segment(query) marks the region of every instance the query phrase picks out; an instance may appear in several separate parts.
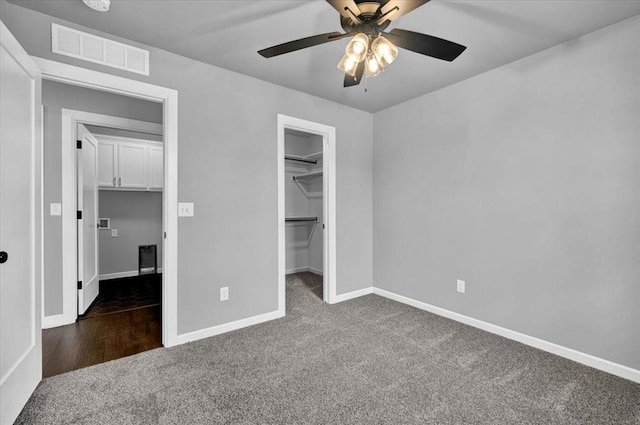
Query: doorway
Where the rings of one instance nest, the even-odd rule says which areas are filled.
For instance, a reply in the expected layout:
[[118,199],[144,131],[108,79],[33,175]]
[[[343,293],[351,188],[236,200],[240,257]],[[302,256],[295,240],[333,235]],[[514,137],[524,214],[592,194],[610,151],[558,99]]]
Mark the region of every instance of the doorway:
[[[102,91],[160,103],[162,107],[162,120],[161,131],[164,143],[164,188],[162,204],[163,235],[164,239],[162,293],[162,344],[166,347],[178,344],[177,325],[177,209],[177,129],[178,114],[177,92],[171,89],[39,58],[32,58],[41,71],[43,79],[65,83],[74,86],[91,88]],[[65,256],[62,266],[62,273],[64,282],[63,305],[62,313],[53,317],[49,324],[56,326],[74,322],[77,316],[77,271],[75,254],[76,232],[75,177],[74,173],[64,173],[62,180],[62,251],[72,254]],[[62,159],[62,170],[74,170],[75,146],[63,146]],[[86,114],[79,120],[95,125],[118,128],[118,124],[107,120],[106,122],[93,114]],[[75,131],[75,116],[67,119],[62,131],[68,135]],[[147,128],[137,128],[138,131],[149,132]]]
[[[65,293],[72,299],[66,304],[78,306],[69,312],[73,323],[43,331],[43,373],[45,377],[137,353],[162,346],[161,300],[162,284],[161,266],[163,247],[163,161],[162,124],[63,109],[61,111],[63,152],[75,156],[74,167],[62,170],[63,178],[75,176],[76,242],[75,249],[62,252],[62,262],[76,261],[77,288],[71,281],[63,281]],[[156,119],[162,119],[162,109],[150,103],[59,84],[43,84],[43,100],[51,117],[60,106],[58,99],[64,99],[62,105],[87,105],[97,109],[121,108],[120,101],[138,109],[151,108]],[[72,232],[64,231],[68,243]],[[60,347],[60,340],[68,342]],[[45,133],[52,137],[50,128]]]
[[318,286],[318,276],[322,276],[322,292],[317,288],[319,296],[327,303],[334,303],[336,298],[336,289],[335,176],[335,128],[317,123],[279,114],[277,118],[278,126],[278,237],[279,311],[284,315],[286,308],[286,288],[287,274],[300,273],[308,273],[312,276],[299,276],[311,286]]

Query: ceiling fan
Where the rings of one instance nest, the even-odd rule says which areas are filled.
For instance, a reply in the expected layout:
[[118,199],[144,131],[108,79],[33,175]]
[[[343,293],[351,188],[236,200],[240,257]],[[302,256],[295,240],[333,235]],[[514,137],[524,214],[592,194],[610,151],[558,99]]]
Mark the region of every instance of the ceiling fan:
[[344,87],[359,85],[363,75],[372,77],[380,73],[396,59],[399,47],[421,54],[448,61],[453,61],[465,50],[465,46],[433,36],[401,29],[393,29],[388,32],[384,31],[392,21],[427,3],[430,0],[325,0],[340,13],[340,23],[345,33],[335,32],[321,34],[277,45],[258,51],[261,56],[269,58],[348,37],[353,37],[347,45],[345,54],[338,64],[338,69],[345,73]]

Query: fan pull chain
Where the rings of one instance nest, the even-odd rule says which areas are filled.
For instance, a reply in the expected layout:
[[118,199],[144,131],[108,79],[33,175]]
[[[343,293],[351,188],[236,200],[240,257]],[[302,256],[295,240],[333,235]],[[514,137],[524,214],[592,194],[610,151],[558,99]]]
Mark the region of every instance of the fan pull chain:
[[367,93],[368,91],[368,89],[367,85],[368,79],[365,73],[364,78],[364,92]]

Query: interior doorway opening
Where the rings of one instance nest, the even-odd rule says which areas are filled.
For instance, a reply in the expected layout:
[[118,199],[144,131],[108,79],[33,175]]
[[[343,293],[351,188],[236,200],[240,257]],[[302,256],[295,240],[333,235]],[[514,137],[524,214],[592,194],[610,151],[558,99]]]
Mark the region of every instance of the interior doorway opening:
[[[126,356],[162,346],[166,335],[165,324],[170,317],[162,316],[167,300],[162,294],[171,287],[161,269],[166,260],[167,242],[165,238],[166,218],[165,168],[169,158],[165,157],[165,104],[151,99],[140,99],[121,93],[111,93],[61,82],[45,81],[43,101],[45,116],[45,143],[49,142],[51,151],[44,154],[52,169],[45,170],[53,181],[57,173],[62,174],[62,188],[57,190],[52,184],[45,194],[46,203],[52,202],[51,215],[45,221],[45,228],[55,229],[61,225],[62,249],[47,245],[44,255],[50,266],[62,264],[62,279],[53,274],[44,284],[43,376],[49,376]],[[154,255],[150,265],[146,254],[141,256],[140,247]],[[61,308],[62,314],[50,314]],[[54,201],[61,202],[56,209]],[[60,351],[62,339],[66,342]],[[143,267],[138,263],[145,258]]]
[[285,209],[286,263],[287,285],[300,285],[313,293],[320,299],[324,299],[323,258],[323,229],[324,225],[323,212],[323,139],[321,135],[286,128],[285,133]]
[[336,250],[335,217],[336,213],[335,166],[335,128],[326,125],[278,114],[278,251],[279,295],[278,304],[280,313],[284,316],[286,309],[286,287],[287,275],[291,276],[297,273],[303,273],[301,284],[306,285],[327,303],[334,303],[336,299]]

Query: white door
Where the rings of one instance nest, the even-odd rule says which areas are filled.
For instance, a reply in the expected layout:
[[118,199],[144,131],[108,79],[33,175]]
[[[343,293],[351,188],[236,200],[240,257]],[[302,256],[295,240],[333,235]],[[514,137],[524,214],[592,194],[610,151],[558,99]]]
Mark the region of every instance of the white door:
[[147,189],[146,172],[146,157],[147,146],[142,144],[134,143],[118,142],[118,187],[136,189]]
[[100,141],[98,147],[98,183],[100,187],[116,187],[117,183],[116,167],[117,161],[117,143],[109,141]]
[[78,189],[77,200],[78,210],[82,212],[78,220],[78,313],[83,315],[99,294],[98,251],[98,140],[82,125],[78,123],[77,139],[81,141],[81,148],[77,150],[78,154],[78,177],[77,181]]
[[4,25],[0,22],[0,237],[0,332],[0,424],[12,424],[42,378],[41,318],[42,310],[40,302],[41,282],[40,268],[41,250],[41,188],[40,183],[41,139],[40,74],[33,62]]

